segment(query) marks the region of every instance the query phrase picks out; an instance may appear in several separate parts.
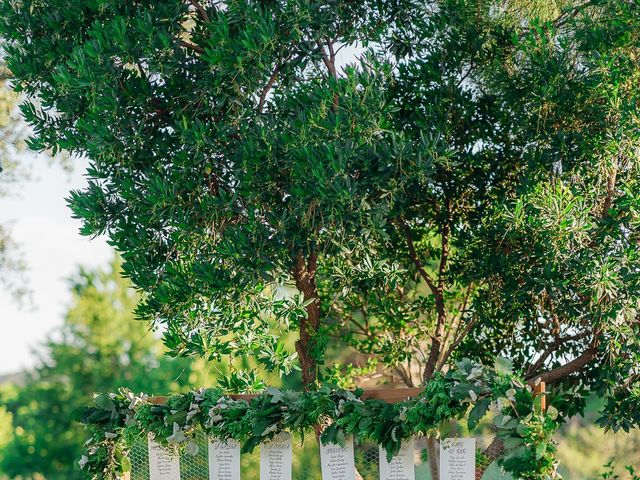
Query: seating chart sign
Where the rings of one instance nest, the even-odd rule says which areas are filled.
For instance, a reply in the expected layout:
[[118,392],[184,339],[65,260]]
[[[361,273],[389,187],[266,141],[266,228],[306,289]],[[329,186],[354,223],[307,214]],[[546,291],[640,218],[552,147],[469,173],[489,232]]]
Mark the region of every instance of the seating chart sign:
[[474,438],[449,438],[441,440],[440,445],[440,472],[442,480],[475,480],[475,465],[476,443]]
[[379,458],[380,480],[415,480],[414,457],[414,449],[415,441],[413,437],[408,439],[403,440],[398,454],[394,456],[391,462],[387,461],[387,453],[381,445],[379,448]]
[[219,441],[217,440],[209,441],[208,447],[209,461],[209,480],[240,480],[240,460],[241,452],[240,445],[236,440],[229,439]]
[[286,432],[282,432],[267,443],[262,444],[260,448],[260,480],[291,480],[292,476],[292,442],[290,434]]
[[336,444],[332,444],[320,445],[322,478],[324,480],[355,480],[355,472],[354,449],[353,436],[348,436],[344,447]]
[[180,464],[179,457],[168,451],[155,441],[149,435],[148,440],[149,472],[151,480],[180,480]]

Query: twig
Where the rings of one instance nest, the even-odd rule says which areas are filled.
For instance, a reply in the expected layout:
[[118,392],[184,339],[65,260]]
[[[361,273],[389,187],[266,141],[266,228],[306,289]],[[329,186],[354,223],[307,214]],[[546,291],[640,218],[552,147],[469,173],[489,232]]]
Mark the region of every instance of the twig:
[[203,53],[205,52],[204,48],[186,41],[184,40],[180,40],[180,45],[184,47],[195,51],[199,53]]

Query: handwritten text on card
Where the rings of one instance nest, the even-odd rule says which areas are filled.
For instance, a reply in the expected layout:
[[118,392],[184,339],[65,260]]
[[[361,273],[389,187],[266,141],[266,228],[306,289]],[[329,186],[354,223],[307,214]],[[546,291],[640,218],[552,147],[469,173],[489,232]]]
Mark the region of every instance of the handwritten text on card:
[[476,443],[474,438],[449,438],[441,440],[440,445],[440,472],[442,480],[475,480],[475,455]]
[[260,480],[291,480],[292,476],[292,441],[289,433],[283,432],[266,443],[262,444],[260,448]]
[[149,436],[148,441],[149,465],[150,480],[180,480],[180,464],[179,457],[164,448]]

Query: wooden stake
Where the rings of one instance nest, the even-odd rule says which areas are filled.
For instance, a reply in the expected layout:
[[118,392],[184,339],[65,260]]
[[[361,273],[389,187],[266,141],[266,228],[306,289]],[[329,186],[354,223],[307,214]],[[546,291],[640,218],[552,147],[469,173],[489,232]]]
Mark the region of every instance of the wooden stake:
[[534,388],[534,395],[536,396],[540,396],[541,398],[540,399],[541,413],[545,414],[547,407],[547,403],[545,383],[544,381],[540,381]]

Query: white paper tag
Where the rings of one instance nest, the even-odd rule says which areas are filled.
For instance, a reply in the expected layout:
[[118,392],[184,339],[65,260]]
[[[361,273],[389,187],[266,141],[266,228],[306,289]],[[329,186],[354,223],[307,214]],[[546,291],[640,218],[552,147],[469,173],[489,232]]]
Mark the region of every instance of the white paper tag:
[[209,480],[240,480],[240,459],[241,453],[240,444],[232,438],[224,441],[210,440],[208,445],[209,463]]
[[155,441],[149,435],[148,440],[149,466],[150,480],[180,480],[180,464],[179,457],[168,451]]
[[292,476],[292,444],[291,435],[286,432],[282,432],[267,443],[260,444],[260,480],[291,480]]
[[442,439],[440,443],[440,474],[442,480],[475,480],[475,467],[476,445],[475,438],[449,438],[447,439]]
[[392,458],[391,462],[387,462],[387,455],[385,450],[380,445],[379,453],[380,480],[415,480],[414,457],[414,448],[415,440],[413,437],[408,439],[403,440],[398,454]]
[[323,480],[355,480],[355,470],[354,451],[353,436],[348,436],[344,447],[334,444],[320,445],[322,476]]

